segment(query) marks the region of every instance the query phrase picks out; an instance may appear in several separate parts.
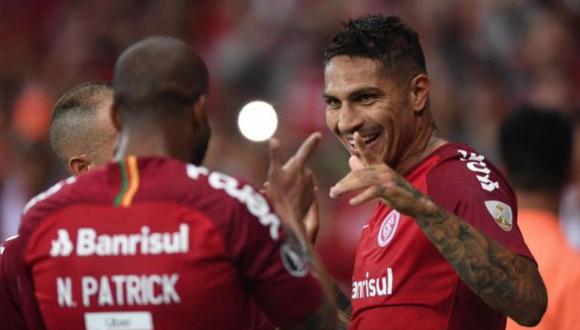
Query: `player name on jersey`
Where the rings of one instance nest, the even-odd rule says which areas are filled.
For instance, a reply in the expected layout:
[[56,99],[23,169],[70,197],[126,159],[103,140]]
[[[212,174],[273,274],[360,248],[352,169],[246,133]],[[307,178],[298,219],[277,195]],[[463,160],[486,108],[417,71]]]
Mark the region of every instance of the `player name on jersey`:
[[139,232],[135,233],[111,234],[100,234],[93,228],[78,228],[76,235],[76,248],[73,244],[70,238],[69,231],[65,229],[58,229],[57,233],[58,237],[51,242],[50,256],[54,257],[65,256],[69,256],[75,251],[77,256],[83,257],[96,255],[99,256],[130,256],[139,254],[148,255],[187,253],[189,249],[189,225],[182,223],[176,232],[152,232],[148,226],[142,226]]
[[[129,306],[158,305],[165,304],[180,303],[181,299],[175,287],[179,278],[179,274],[174,273],[172,274],[132,275],[116,275],[95,277],[89,276],[84,276],[80,278],[80,288],[83,307],[100,306]],[[73,278],[69,277],[56,277],[56,284],[59,307],[77,307],[77,303],[73,298]]]

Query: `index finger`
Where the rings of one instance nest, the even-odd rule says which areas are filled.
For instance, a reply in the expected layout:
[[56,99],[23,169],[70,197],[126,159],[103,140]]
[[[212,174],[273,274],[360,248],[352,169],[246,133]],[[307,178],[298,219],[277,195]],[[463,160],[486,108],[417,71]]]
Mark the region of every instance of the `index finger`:
[[296,166],[300,167],[304,167],[307,161],[310,157],[316,148],[320,140],[321,136],[320,132],[315,132],[310,135],[301,145],[297,151],[293,157],[292,155],[292,161]]
[[367,148],[362,138],[358,132],[354,132],[354,140],[356,148],[357,148],[361,155],[361,158],[365,164],[366,166],[370,165],[380,163],[380,161],[377,157],[372,151]]

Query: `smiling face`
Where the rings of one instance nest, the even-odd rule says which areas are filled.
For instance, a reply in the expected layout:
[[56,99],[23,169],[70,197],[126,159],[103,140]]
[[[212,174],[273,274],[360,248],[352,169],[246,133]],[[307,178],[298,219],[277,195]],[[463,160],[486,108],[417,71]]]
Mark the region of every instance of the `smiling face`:
[[425,75],[420,75],[410,79],[399,78],[389,74],[380,61],[361,57],[335,56],[327,64],[324,71],[325,79],[325,87],[324,96],[326,104],[326,121],[329,128],[351,154],[360,156],[354,144],[353,134],[358,131],[367,146],[371,150],[390,166],[396,168],[407,154],[412,152],[412,148],[425,125],[420,124],[428,93],[428,89],[417,94],[417,82],[428,84],[428,80]]

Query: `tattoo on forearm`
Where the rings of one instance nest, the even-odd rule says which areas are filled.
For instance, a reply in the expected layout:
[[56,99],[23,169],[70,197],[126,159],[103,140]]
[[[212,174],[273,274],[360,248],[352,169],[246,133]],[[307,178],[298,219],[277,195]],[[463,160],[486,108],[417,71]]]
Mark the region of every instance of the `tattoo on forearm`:
[[[481,233],[458,217],[437,205],[398,175],[394,181],[398,192],[387,195],[384,187],[379,187],[380,195],[389,203],[396,204],[399,211],[415,218],[418,224],[433,243],[450,263],[463,281],[483,300],[492,307],[502,311],[509,316],[515,316],[525,319],[529,319],[530,305],[541,306],[545,303],[545,288],[534,263],[526,258],[515,254]],[[402,196],[406,196],[404,204],[396,199]]]
[[438,207],[434,214],[427,216],[420,216],[415,219],[437,248],[441,251],[444,257],[449,261],[460,277],[476,294],[490,306],[500,310],[510,316],[522,316],[521,313],[529,310],[530,302],[541,305],[544,301],[542,289],[544,284],[539,276],[529,276],[538,272],[531,268],[535,266],[532,262],[507,250],[498,243],[482,234],[450,212]]

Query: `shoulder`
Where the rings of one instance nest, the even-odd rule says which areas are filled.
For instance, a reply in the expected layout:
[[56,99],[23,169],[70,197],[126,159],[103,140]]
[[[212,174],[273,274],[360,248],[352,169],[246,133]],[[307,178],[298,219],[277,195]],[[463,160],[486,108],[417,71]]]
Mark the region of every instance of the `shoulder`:
[[23,209],[22,214],[22,222],[20,228],[22,231],[24,224],[29,225],[49,216],[71,205],[77,205],[81,203],[92,204],[103,204],[112,203],[120,185],[120,179],[121,175],[118,163],[112,162],[104,166],[90,171],[77,176],[71,176],[60,181],[44,191],[30,199]]
[[469,146],[464,144],[450,143],[441,148],[438,154],[439,160],[430,170],[427,177],[429,190],[434,193],[444,192],[446,194],[461,193],[502,195],[507,198],[513,198],[514,194],[507,181],[494,164],[489,161],[486,157]]
[[248,221],[238,221],[242,218],[255,218],[249,222],[268,228],[270,237],[274,240],[278,240],[281,224],[280,220],[269,203],[266,197],[261,194],[255,186],[240,178],[206,168],[189,164],[185,164],[185,173],[189,180],[188,184],[197,189],[188,189],[189,193],[183,196],[188,196],[184,202],[197,208],[203,208],[203,211],[216,221],[227,225],[242,226],[248,225]]
[[22,212],[23,216],[23,224],[25,219],[29,219],[41,217],[56,211],[66,205],[71,200],[67,198],[71,190],[71,186],[77,182],[77,177],[71,176],[55,184],[48,189],[29,200],[24,207]]

